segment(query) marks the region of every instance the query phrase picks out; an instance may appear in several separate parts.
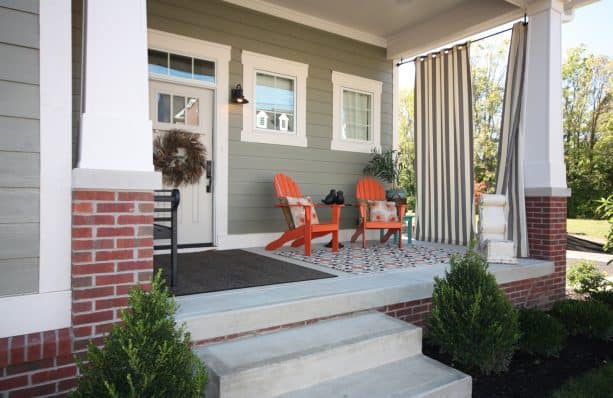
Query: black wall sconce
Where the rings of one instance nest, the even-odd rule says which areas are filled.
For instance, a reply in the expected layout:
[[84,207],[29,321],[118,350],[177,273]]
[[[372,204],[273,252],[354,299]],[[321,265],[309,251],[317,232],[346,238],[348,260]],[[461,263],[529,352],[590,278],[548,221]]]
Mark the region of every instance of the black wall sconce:
[[233,103],[242,104],[247,104],[249,101],[244,97],[243,92],[242,86],[238,83],[235,88],[231,90],[232,101]]

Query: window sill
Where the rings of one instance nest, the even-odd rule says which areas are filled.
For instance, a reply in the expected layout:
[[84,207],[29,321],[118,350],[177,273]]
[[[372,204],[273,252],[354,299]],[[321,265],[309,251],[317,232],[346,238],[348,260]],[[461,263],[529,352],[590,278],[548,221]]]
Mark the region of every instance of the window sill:
[[370,142],[364,142],[364,143],[348,141],[340,139],[333,139],[330,146],[331,150],[340,151],[356,152],[367,153],[371,153],[375,150],[380,150],[380,145]]

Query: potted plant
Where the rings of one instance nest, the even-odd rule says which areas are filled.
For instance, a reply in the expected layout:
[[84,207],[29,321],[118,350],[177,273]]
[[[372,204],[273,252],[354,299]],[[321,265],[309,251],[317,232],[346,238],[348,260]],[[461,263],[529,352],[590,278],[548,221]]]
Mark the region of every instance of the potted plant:
[[371,158],[363,170],[364,174],[376,177],[392,185],[392,188],[386,190],[386,195],[388,200],[405,202],[407,197],[406,192],[402,187],[399,187],[399,181],[400,175],[403,170],[404,166],[401,160],[401,154],[398,150],[388,149],[381,152],[374,150]]

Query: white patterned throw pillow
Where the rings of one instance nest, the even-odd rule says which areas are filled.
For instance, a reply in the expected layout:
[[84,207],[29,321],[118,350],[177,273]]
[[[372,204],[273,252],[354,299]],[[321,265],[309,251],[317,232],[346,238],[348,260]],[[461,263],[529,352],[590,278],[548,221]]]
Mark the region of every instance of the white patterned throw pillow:
[[369,214],[369,220],[376,222],[398,222],[399,218],[397,212],[396,203],[389,201],[382,201],[368,200]]
[[286,197],[287,204],[292,205],[301,205],[299,206],[290,206],[290,211],[295,228],[297,228],[305,224],[305,210],[304,205],[309,205],[313,206],[312,209],[311,224],[319,224],[319,220],[312,200],[310,197]]

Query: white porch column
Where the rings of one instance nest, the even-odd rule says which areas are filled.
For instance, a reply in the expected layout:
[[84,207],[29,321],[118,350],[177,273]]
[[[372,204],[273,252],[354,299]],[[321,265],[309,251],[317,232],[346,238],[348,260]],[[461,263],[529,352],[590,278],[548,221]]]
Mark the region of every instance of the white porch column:
[[[84,10],[84,29],[82,107],[78,169],[74,169],[73,178],[76,187],[96,188],[111,184],[110,188],[154,188],[159,185],[159,174],[153,173],[152,152],[152,126],[149,116],[147,50],[146,0],[86,0]],[[116,178],[117,173],[112,171],[130,171],[138,177],[134,179],[138,186],[120,187]]]
[[561,69],[561,27],[564,10],[562,0],[542,0],[532,3],[528,8],[529,20],[525,90],[525,107],[524,111],[525,141],[524,163],[525,169],[525,188],[527,196],[568,196],[564,158],[561,95],[562,84]]

